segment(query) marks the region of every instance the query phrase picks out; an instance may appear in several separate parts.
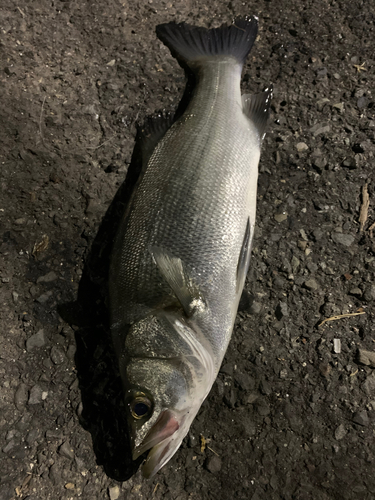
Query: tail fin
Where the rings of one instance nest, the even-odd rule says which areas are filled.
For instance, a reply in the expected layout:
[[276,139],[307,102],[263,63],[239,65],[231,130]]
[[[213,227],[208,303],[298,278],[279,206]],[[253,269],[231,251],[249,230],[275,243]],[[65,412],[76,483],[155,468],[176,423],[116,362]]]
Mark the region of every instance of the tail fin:
[[251,17],[237,18],[231,26],[224,25],[219,28],[213,29],[207,29],[193,26],[183,23],[177,24],[173,22],[166,24],[161,24],[156,27],[156,33],[158,37],[171,51],[172,55],[178,59],[181,63],[189,66],[193,63],[207,58],[211,58],[215,56],[233,56],[242,65],[251,49],[257,35],[258,27],[258,19],[254,16]]

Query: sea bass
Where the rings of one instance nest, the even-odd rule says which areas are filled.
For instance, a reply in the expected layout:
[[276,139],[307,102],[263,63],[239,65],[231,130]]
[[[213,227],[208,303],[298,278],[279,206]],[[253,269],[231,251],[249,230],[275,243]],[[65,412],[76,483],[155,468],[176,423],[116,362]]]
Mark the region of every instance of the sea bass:
[[151,477],[168,462],[178,449],[201,405],[207,396],[217,375],[231,337],[237,310],[249,265],[255,219],[258,164],[270,106],[271,88],[258,95],[240,95],[240,81],[243,64],[256,38],[258,22],[254,16],[235,20],[233,25],[209,30],[184,24],[169,23],[156,26],[157,35],[186,69],[194,73],[196,85],[184,114],[163,134],[157,126],[154,139],[159,139],[154,147],[145,147],[143,170],[120,225],[114,244],[110,269],[109,286],[112,335],[123,381],[134,460],[148,451],[142,470],[144,477]]

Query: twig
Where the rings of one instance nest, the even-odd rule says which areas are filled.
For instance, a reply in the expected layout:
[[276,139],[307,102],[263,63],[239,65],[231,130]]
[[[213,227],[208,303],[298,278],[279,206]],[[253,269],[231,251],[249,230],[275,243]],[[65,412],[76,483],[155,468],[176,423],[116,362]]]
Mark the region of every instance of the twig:
[[112,140],[116,137],[116,134],[114,134],[114,135],[97,146],[92,146],[87,147],[87,149],[91,149],[95,151],[96,150],[100,148],[104,145]]
[[207,448],[208,449],[215,454],[215,455],[219,457],[219,454],[210,447],[208,445]]
[[17,6],[17,8],[21,14],[23,18],[24,16],[25,18],[25,13],[23,12],[19,6]]
[[331,321],[335,321],[344,318],[365,314],[365,311],[361,311],[363,312],[350,313],[339,315],[333,316],[329,318],[324,319],[318,326],[320,327],[321,326],[325,323]]
[[363,232],[364,228],[365,225],[368,218],[369,200],[368,187],[368,183],[367,183],[363,186],[362,191],[362,204],[360,210],[359,222],[360,224],[360,232]]
[[368,230],[371,238],[373,237],[373,232],[375,228],[375,221],[369,228]]
[[42,129],[42,121],[44,106],[46,98],[46,95],[43,100],[41,110],[39,124],[39,129],[40,135],[42,139],[43,143],[44,141]]

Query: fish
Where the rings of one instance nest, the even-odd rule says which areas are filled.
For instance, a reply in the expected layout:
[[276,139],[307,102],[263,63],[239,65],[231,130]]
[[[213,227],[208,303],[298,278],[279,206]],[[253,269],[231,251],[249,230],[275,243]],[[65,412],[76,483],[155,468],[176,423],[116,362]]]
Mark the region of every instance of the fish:
[[239,302],[248,270],[255,223],[258,168],[260,153],[269,114],[272,91],[270,86],[258,95],[241,95],[240,87],[242,68],[257,36],[258,20],[255,16],[236,18],[232,25],[209,29],[174,22],[158,25],[155,32],[186,71],[195,76],[195,86],[186,109],[174,123],[163,124],[163,118],[145,130],[142,151],[142,172],[118,228],[112,251],[109,276],[110,327],[124,389],[124,394],[133,460],[146,456],[141,469],[144,478],[151,478],[171,459],[180,446],[216,378],[231,337]]

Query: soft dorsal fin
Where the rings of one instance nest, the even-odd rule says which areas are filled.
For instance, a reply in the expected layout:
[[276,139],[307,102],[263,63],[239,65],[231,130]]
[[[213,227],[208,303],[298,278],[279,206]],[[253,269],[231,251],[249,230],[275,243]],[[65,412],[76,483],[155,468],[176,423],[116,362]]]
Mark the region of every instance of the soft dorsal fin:
[[142,165],[146,166],[156,146],[164,136],[173,123],[174,121],[174,113],[163,112],[147,119],[143,126],[138,128],[138,135],[142,158]]
[[246,94],[242,95],[242,99],[243,111],[246,116],[250,119],[255,126],[258,132],[259,136],[262,142],[264,137],[268,119],[273,90],[272,86],[261,93],[254,95],[250,94]]
[[241,288],[245,282],[246,276],[249,268],[251,251],[252,236],[251,231],[250,218],[248,218],[244,238],[239,257],[237,269],[237,292],[242,292]]
[[197,287],[193,283],[189,275],[183,265],[181,259],[173,256],[166,250],[157,246],[150,247],[150,252],[160,272],[173,291],[182,306],[186,315],[190,317],[195,313],[202,310],[205,306],[204,302]]

